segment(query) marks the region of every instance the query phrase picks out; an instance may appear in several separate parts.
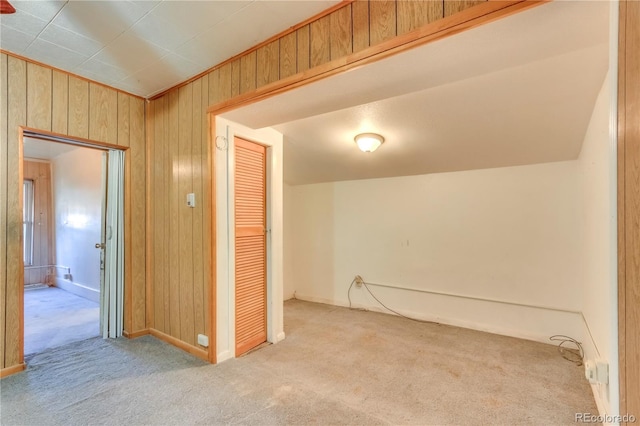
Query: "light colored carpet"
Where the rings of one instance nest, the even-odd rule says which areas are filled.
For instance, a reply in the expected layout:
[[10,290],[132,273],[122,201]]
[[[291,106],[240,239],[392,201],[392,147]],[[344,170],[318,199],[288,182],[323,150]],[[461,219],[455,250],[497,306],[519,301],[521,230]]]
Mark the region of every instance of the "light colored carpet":
[[414,322],[394,316],[298,301],[287,301],[285,305],[286,340],[218,365],[209,365],[173,347],[148,336],[133,340],[103,340],[99,338],[79,342],[29,358],[27,371],[0,381],[1,423],[6,425],[91,424],[135,425],[142,424],[184,425],[191,424],[316,424],[572,424],[576,412],[597,412],[581,368],[561,358],[553,346],[447,326]]
[[99,304],[55,287],[44,286],[39,288],[33,288],[25,291],[24,298],[25,355],[40,353],[46,350],[100,335]]

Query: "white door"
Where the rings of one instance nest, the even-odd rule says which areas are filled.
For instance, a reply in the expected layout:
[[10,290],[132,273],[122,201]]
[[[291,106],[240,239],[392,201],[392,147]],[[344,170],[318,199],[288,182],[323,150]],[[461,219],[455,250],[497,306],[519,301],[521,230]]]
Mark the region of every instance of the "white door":
[[104,338],[116,338],[122,336],[123,326],[124,267],[124,152],[119,150],[108,150],[107,175],[106,216],[104,238],[104,269],[101,292],[101,329]]

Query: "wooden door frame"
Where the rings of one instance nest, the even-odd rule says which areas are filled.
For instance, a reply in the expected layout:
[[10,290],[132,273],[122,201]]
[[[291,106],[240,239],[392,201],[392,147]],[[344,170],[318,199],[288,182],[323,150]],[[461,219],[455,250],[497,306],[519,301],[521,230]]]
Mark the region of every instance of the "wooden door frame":
[[[124,213],[125,223],[129,221],[129,210],[127,203],[127,194],[131,192],[130,181],[127,177],[131,166],[131,155],[126,154],[129,148],[79,137],[66,135],[25,126],[18,126],[18,154],[19,158],[18,175],[18,182],[22,183],[24,176],[24,142],[25,132],[36,135],[35,138],[47,142],[54,142],[59,139],[61,143],[68,143],[77,142],[77,145],[105,151],[115,149],[125,152],[125,172],[123,178],[125,197]],[[24,258],[20,256],[19,261],[20,275],[19,283],[22,287],[19,292],[19,319],[18,330],[20,339],[19,350],[19,364],[15,368],[3,370],[3,377],[25,369],[26,365],[24,358],[24,334],[25,330],[24,323]],[[123,304],[123,323],[127,313],[131,314],[131,274],[125,268]],[[125,264],[130,254],[130,231],[127,226],[123,224],[125,252]],[[22,192],[20,189],[17,208],[22,212],[24,202]],[[20,241],[22,246],[24,235],[21,227],[21,236]]]
[[[263,129],[255,130],[221,117],[209,113],[209,124],[212,137],[212,150],[219,150],[226,164],[225,151],[232,147],[235,136],[266,147],[267,175],[267,224],[272,230],[267,246],[267,266],[267,342],[276,343],[285,338],[282,319],[283,305],[276,302],[282,301],[282,286],[276,286],[275,282],[282,279],[282,267],[277,264],[282,262],[282,209],[274,210],[273,206],[282,201],[282,186],[273,185],[278,179],[282,180],[282,148],[281,135],[273,129]],[[228,341],[216,348],[221,352],[210,356],[218,363],[235,357],[235,288],[230,285],[233,281],[232,270],[228,265],[233,265],[235,246],[235,235],[232,231],[227,235],[222,229],[218,229],[218,218],[222,221],[234,215],[232,198],[227,197],[227,193],[219,194],[216,188],[225,187],[225,182],[213,185],[216,214],[212,218],[211,227],[216,232],[221,232],[218,238],[214,238],[211,253],[215,259],[210,288],[211,300],[211,323],[214,327],[215,317],[219,314],[229,320],[219,322],[214,329],[216,336],[220,335],[222,342]],[[215,170],[233,180],[235,158],[232,151],[228,159],[227,168]],[[216,258],[219,250],[226,250],[228,258]],[[229,195],[233,194],[234,186],[232,181],[227,184]],[[234,222],[227,222],[230,229],[235,229]],[[226,308],[219,312],[219,305]],[[218,248],[216,240],[223,245]],[[218,203],[224,198],[228,202]],[[215,179],[216,171],[211,176]],[[275,167],[276,162],[280,168]]]
[[618,216],[618,330],[620,397],[620,414],[640,417],[638,410],[640,398],[640,327],[638,323],[640,319],[640,127],[637,120],[640,115],[640,59],[638,53],[640,49],[640,28],[633,24],[640,16],[640,2],[623,0],[619,2],[618,55],[618,163],[617,204]]

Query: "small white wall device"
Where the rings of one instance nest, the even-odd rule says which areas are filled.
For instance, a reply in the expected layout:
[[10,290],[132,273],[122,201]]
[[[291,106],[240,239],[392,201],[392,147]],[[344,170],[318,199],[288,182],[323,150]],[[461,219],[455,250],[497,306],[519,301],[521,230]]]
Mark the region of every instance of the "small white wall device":
[[198,344],[204,347],[208,347],[209,343],[209,341],[208,336],[202,334],[198,334],[197,338]]
[[590,383],[595,384],[597,383],[602,384],[608,384],[608,364],[603,361],[599,361],[589,360],[585,362],[585,376]]
[[187,206],[192,207],[190,208],[195,208],[195,193],[188,193],[187,196]]

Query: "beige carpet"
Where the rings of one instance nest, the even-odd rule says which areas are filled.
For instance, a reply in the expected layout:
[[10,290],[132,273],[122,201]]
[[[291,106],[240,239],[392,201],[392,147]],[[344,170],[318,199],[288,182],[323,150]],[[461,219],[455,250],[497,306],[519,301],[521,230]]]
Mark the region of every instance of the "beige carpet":
[[301,424],[572,424],[576,412],[597,412],[581,368],[561,358],[553,346],[446,326],[418,323],[393,316],[297,301],[285,302],[286,340],[219,365],[208,365],[175,348],[148,336],[133,340],[104,340],[97,338],[71,344],[30,358],[28,371],[3,379],[0,383],[0,420],[3,425],[94,424],[132,425],[145,424],[181,425],[192,424]]

